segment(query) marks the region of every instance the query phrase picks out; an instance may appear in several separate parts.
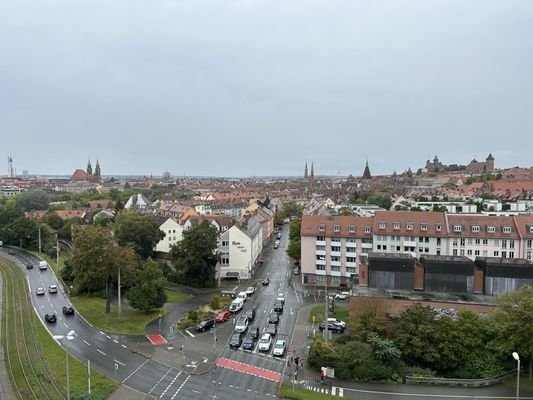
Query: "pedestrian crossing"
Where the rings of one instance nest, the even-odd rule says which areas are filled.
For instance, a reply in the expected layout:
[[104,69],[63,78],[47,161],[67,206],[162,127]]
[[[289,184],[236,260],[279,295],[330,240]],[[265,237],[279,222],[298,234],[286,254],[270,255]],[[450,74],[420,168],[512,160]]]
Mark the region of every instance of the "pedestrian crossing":
[[329,388],[319,387],[321,386],[316,386],[306,385],[306,389],[324,394],[330,394],[335,396],[342,397],[344,396],[343,389],[344,388],[332,386],[330,392]]

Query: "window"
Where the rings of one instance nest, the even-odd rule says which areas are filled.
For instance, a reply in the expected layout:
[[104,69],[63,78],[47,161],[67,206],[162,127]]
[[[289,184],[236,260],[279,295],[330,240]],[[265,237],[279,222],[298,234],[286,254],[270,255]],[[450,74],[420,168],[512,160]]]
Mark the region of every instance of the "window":
[[460,240],[460,246],[463,247],[465,246],[465,240],[466,239],[462,238]]
[[382,248],[381,249],[381,244],[377,244],[376,246],[377,250],[381,250]]
[[331,256],[331,261],[336,262],[340,262],[340,257],[338,256]]
[[474,253],[473,252],[470,248],[468,251],[467,249],[467,255],[470,256]]
[[326,250],[326,246],[322,245],[316,245],[316,250],[319,251],[324,251]]
[[441,244],[441,238],[437,238],[437,246],[440,246]]
[[385,250],[387,250],[387,245],[383,245],[383,250],[387,251]]
[[507,248],[507,240],[503,239],[502,239],[501,243],[501,247],[503,248]]
[[458,254],[458,253],[457,249],[453,249],[453,253],[452,251],[453,256],[457,256]]
[[352,263],[356,263],[356,257],[347,256],[346,258],[346,262]]
[[488,256],[488,251],[487,250],[483,250],[483,256],[486,257]]
[[488,239],[484,239],[483,238],[482,243],[484,246],[488,245]]
[[458,244],[458,240],[457,239],[453,239],[452,245],[455,246],[459,245]]
[[317,236],[316,240],[319,241],[325,241],[325,237],[323,236]]
[[316,255],[316,260],[325,260],[325,256],[323,255]]
[[355,274],[356,272],[356,267],[346,267],[346,272],[349,273]]
[[379,222],[378,226],[380,230],[381,229],[385,229],[386,227],[386,223],[384,222]]
[[423,231],[427,231],[428,225],[426,223],[422,223],[420,226],[420,229]]
[[325,229],[325,225],[323,224],[319,224],[319,231],[324,231]]
[[480,226],[478,225],[472,225],[471,229],[473,233],[479,233],[480,231]]
[[475,244],[478,245],[480,245],[481,244],[481,240],[478,238],[475,239]]
[[340,272],[340,266],[331,266],[331,271],[338,272]]
[[395,230],[399,230],[400,228],[400,223],[398,222],[394,222],[393,225],[393,229]]
[[341,247],[339,246],[331,246],[331,251],[334,252],[339,252],[341,251]]
[[515,247],[515,241],[513,240],[509,240],[509,248],[514,249]]
[[441,224],[437,223],[436,225],[435,223],[435,230],[437,231],[441,231],[442,227],[441,228]]
[[487,226],[487,232],[490,233],[495,233],[496,231],[496,227],[491,225]]
[[467,243],[469,244],[467,245],[472,245],[473,241],[473,239],[472,238],[468,238]]
[[532,258],[532,253],[531,251],[527,251],[526,255],[526,259],[529,260],[533,259]]
[[229,245],[229,241],[222,241],[221,243],[222,247],[228,247]]
[[514,258],[514,251],[510,251],[509,254],[509,258]]
[[465,249],[460,249],[460,255],[463,256],[465,255]]
[[331,280],[333,283],[337,283],[340,282],[340,276],[333,276],[332,275]]
[[529,225],[528,227],[529,233],[533,233],[533,225]]
[[351,233],[355,232],[355,225],[349,225],[348,227],[348,231]]
[[316,265],[316,270],[319,271],[325,271],[325,265]]
[[502,253],[502,258],[507,258],[507,252],[506,251],[502,251],[501,255]]
[[396,251],[400,251],[401,250],[401,246],[396,246]]
[[495,239],[494,242],[494,246],[499,246],[499,239]]
[[493,254],[494,257],[499,257],[499,251],[494,251]]
[[367,233],[371,233],[371,226],[365,226],[364,228],[364,232]]
[[441,254],[441,250],[439,249],[436,250],[436,255],[440,255]]
[[503,233],[511,233],[511,227],[509,226],[504,226],[503,229]]
[[425,237],[425,241],[424,239],[425,243],[429,243],[429,237]]
[[532,248],[533,244],[533,240],[532,239],[528,239],[526,243],[527,248]]
[[221,264],[224,265],[229,265],[229,258],[221,258]]
[[462,230],[462,226],[460,225],[454,225],[453,227],[453,231],[456,232],[461,232]]
[[475,250],[475,256],[479,256],[480,254],[480,250]]
[[419,249],[418,247],[418,252],[421,253],[423,252],[423,248],[421,246]]
[[334,232],[339,232],[340,230],[340,226],[339,224],[335,224],[334,227]]
[[414,226],[412,223],[407,223],[406,225],[406,229],[409,230],[413,230]]
[[423,243],[424,239],[423,237],[419,237],[419,242],[422,243]]

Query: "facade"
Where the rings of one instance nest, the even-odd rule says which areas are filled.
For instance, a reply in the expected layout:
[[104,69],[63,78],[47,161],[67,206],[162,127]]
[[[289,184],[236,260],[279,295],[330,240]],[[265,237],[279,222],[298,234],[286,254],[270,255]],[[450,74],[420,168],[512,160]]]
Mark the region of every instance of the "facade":
[[131,196],[130,197],[123,208],[128,209],[132,209],[142,211],[149,211],[151,208],[151,204],[147,198],[144,195],[140,194],[135,194]]
[[169,253],[172,245],[173,245],[179,242],[183,239],[183,232],[184,228],[173,218],[167,218],[159,227],[160,230],[165,233],[165,237],[158,242],[155,247],[155,252]]

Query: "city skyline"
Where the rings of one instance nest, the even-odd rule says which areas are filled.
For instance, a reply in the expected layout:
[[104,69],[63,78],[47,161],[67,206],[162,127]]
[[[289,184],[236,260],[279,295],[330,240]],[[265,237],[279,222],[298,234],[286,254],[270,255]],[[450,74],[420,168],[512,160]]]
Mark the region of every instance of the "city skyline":
[[166,170],[177,176],[302,176],[304,163],[314,163],[316,176],[361,176],[367,159],[373,176],[420,168],[436,154],[445,163],[468,164],[474,157],[481,161],[491,152],[496,158],[496,168],[533,165],[530,149],[533,144],[533,82],[528,71],[532,71],[533,3],[528,1],[449,1],[442,3],[413,1],[324,1],[262,2],[159,1],[135,4],[124,1],[79,4],[62,1],[47,2],[6,0],[0,8],[0,88],[1,160],[12,155],[17,173],[63,175],[84,167],[88,156],[101,161],[103,175],[162,175]]

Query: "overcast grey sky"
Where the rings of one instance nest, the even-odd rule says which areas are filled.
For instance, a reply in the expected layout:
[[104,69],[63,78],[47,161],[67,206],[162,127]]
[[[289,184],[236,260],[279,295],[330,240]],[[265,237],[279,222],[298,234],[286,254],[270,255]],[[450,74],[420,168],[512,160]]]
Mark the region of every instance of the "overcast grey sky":
[[[155,174],[235,176],[268,175],[302,175],[305,161],[314,162],[316,175],[361,175],[367,158],[374,175],[420,167],[437,153],[443,163],[467,163],[474,157],[482,161],[490,151],[494,155],[496,167],[533,166],[533,0],[382,1],[290,0],[189,0],[103,0],[1,0],[0,11],[0,155],[5,161],[11,152],[18,174],[24,169],[35,174],[68,174],[98,157],[104,174]],[[7,174],[7,161],[1,162],[0,175]]]

